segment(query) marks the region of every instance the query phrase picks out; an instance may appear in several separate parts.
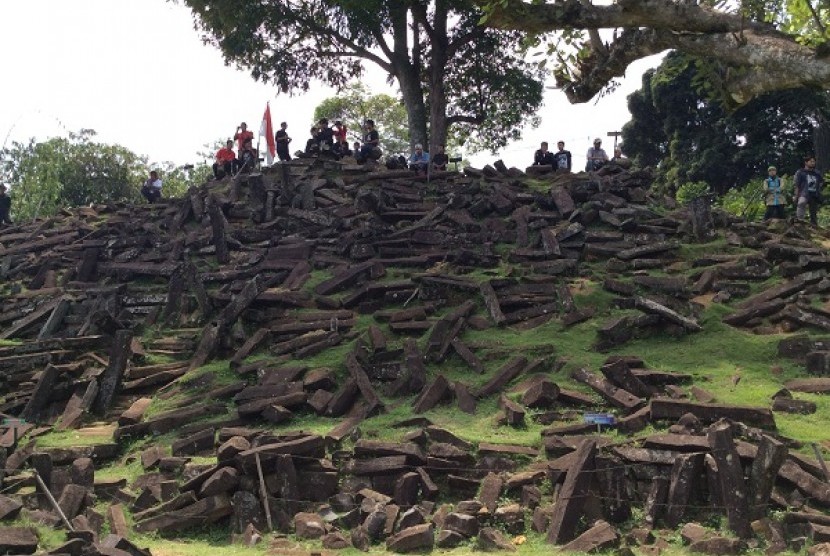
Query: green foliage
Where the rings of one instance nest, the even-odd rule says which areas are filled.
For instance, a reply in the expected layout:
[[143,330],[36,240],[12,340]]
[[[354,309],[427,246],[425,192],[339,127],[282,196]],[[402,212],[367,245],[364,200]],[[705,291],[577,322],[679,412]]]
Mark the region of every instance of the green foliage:
[[94,130],[83,129],[77,133],[70,133],[68,138],[53,138],[37,144],[33,139],[26,144],[15,142],[11,146],[0,151],[0,163],[11,187],[9,193],[13,203],[13,212],[16,218],[25,220],[55,213],[59,208],[99,203],[139,200],[139,184],[146,176],[146,159],[119,145],[110,145],[93,141],[95,134]]
[[181,197],[186,193],[189,187],[201,184],[208,180],[213,175],[212,167],[203,161],[195,165],[191,168],[177,165],[171,162],[167,161],[152,166],[158,171],[163,181],[163,195],[166,197]]
[[[745,218],[749,220],[757,220],[765,213],[764,184],[756,182],[750,182],[741,187],[731,189],[718,199],[717,204],[726,211],[737,216]],[[782,178],[782,182],[785,187],[785,193],[787,181]]]
[[[830,36],[827,29],[830,24],[830,12],[826,3],[820,0],[775,0],[774,4],[779,8],[774,11],[767,11],[769,21],[779,22],[783,31],[796,35],[800,43],[809,46],[817,46],[827,42]],[[752,0],[756,3],[762,3],[761,0]]]
[[[10,186],[9,194],[12,199],[12,211],[15,219],[26,220],[54,214],[60,209],[99,203],[124,202],[142,202],[140,187],[151,169],[158,171],[163,183],[164,197],[182,196],[190,186],[204,183],[212,174],[212,167],[204,160],[193,166],[179,166],[171,162],[148,163],[147,158],[136,154],[124,147],[94,141],[95,130],[83,129],[76,133],[70,132],[67,138],[60,137],[37,143],[33,138],[26,144],[15,142],[11,146],[0,151],[0,167]],[[204,152],[197,155],[213,162],[215,147],[210,153]],[[206,144],[205,149],[213,148]]]
[[830,93],[802,88],[762,95],[734,112],[729,111],[724,99],[718,97],[718,92],[724,89],[715,82],[721,77],[718,67],[710,61],[702,61],[680,53],[673,53],[666,57],[661,66],[643,75],[643,88],[629,96],[628,103],[633,118],[623,127],[623,139],[627,153],[641,166],[657,166],[657,187],[669,191],[686,182],[706,181],[716,193],[722,194],[736,186],[742,186],[765,175],[767,166],[774,164],[781,172],[792,173],[801,166],[802,155],[812,151],[813,130],[817,122],[830,118]]
[[337,96],[324,99],[315,109],[312,121],[316,122],[325,117],[332,123],[336,120],[342,120],[347,127],[350,143],[362,139],[362,124],[368,118],[373,119],[380,135],[382,148],[389,154],[409,153],[409,133],[406,110],[400,100],[385,94],[372,94],[366,86],[358,81],[348,84]]
[[[477,40],[464,44],[457,55],[450,60],[445,71],[444,83],[449,93],[447,110],[449,127],[448,152],[452,150],[452,144],[463,145],[468,153],[488,150],[494,154],[509,142],[520,139],[523,125],[537,128],[542,119],[536,114],[543,101],[543,85],[546,69],[534,63],[525,63],[525,56],[514,47],[522,41],[519,33],[497,33],[490,31],[482,34]],[[462,22],[454,34],[473,33],[473,29],[465,29]],[[473,119],[464,119],[463,115],[472,115]]]
[[709,192],[709,187],[707,183],[701,181],[697,182],[688,182],[682,185],[677,189],[676,198],[678,202],[685,204],[696,198],[706,194]]

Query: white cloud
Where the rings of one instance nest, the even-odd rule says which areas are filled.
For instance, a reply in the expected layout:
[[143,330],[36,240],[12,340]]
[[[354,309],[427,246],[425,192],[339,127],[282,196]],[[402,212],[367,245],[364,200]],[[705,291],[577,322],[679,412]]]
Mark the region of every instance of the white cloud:
[[[247,72],[226,66],[219,51],[202,43],[186,6],[161,0],[85,0],[81,2],[62,2],[55,0],[30,0],[4,3],[4,31],[0,35],[0,47],[4,53],[3,72],[8,77],[3,88],[4,109],[0,115],[0,138],[25,142],[32,135],[41,140],[83,128],[95,128],[101,141],[121,144],[156,161],[171,160],[180,164],[196,162],[195,153],[205,144],[231,135],[240,121],[257,131],[266,102],[270,100],[274,122],[287,121],[296,145],[304,143],[315,105],[335,92],[319,84],[304,96],[277,95],[275,87],[255,82]],[[581,166],[592,137],[619,129],[629,118],[624,96],[639,87],[642,70],[656,63],[652,60],[635,64],[620,90],[594,104],[571,106],[559,91],[547,91],[540,129],[526,131],[526,139],[503,150],[499,156],[509,165],[524,167],[532,161],[532,154],[540,142],[564,139],[576,158],[575,165]],[[373,91],[395,94],[379,70],[367,76]],[[490,154],[474,156],[473,162],[477,167],[496,159]]]

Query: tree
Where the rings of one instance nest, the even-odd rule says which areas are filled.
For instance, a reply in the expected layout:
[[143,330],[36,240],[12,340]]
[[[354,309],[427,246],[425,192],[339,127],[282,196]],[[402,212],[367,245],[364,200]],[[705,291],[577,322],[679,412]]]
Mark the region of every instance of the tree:
[[361,125],[368,118],[375,120],[381,139],[382,148],[389,154],[407,153],[409,146],[409,134],[406,111],[399,100],[385,94],[372,95],[366,86],[356,81],[346,86],[340,94],[323,100],[314,110],[314,122],[326,117],[331,122],[341,119],[347,127],[351,141],[362,139]]
[[761,95],[735,111],[727,110],[720,101],[710,96],[711,83],[705,78],[707,62],[681,53],[671,53],[658,68],[644,73],[642,88],[629,96],[628,105],[633,118],[623,127],[623,140],[626,152],[640,164],[658,166],[658,181],[674,189],[684,184],[704,181],[720,194],[765,175],[768,165],[777,165],[781,174],[792,174],[800,167],[803,155],[812,151],[812,131],[817,122],[830,116],[830,95],[824,92],[801,88],[785,92],[777,91]]
[[146,175],[146,159],[119,145],[109,145],[93,141],[95,134],[94,130],[83,129],[77,133],[70,133],[68,138],[53,138],[39,144],[32,139],[26,144],[14,142],[11,147],[0,150],[0,162],[11,186],[10,192],[16,217],[24,219],[35,218],[40,215],[52,214],[63,206],[77,206],[114,201],[134,201],[140,199],[138,185]]
[[[158,170],[164,184],[163,192],[166,197],[181,196],[191,185],[202,184],[212,173],[210,165],[203,161],[195,165],[178,166],[170,162],[149,164],[146,157],[137,155],[125,147],[97,142],[93,140],[97,133],[90,129],[83,129],[76,133],[70,132],[67,138],[57,137],[40,143],[31,138],[26,145],[15,141],[11,147],[0,150],[0,167],[9,184],[15,218],[25,220],[53,214],[62,208],[88,205],[94,203],[125,202],[142,202],[140,186],[152,169]],[[213,159],[213,152],[198,154],[208,156]]]
[[[227,61],[251,70],[253,77],[274,83],[284,92],[305,91],[315,79],[339,88],[365,73],[364,62],[376,64],[398,83],[407,115],[410,146],[420,143],[433,147],[445,141],[450,127],[460,123],[479,127],[498,142],[518,133],[516,118],[522,119],[534,113],[542,101],[541,75],[537,66],[514,54],[519,34],[485,29],[477,24],[483,12],[470,0],[264,0],[257,2],[241,2],[237,0],[184,0],[194,14],[196,26],[204,32],[206,41],[220,48]],[[468,83],[450,78],[474,57],[479,57],[488,67]],[[493,91],[489,85],[492,76],[499,76],[499,87]],[[502,111],[512,114],[505,118]]]
[[[572,102],[586,102],[622,75],[629,64],[638,59],[672,49],[713,61],[708,70],[708,78],[717,85],[716,90],[730,107],[743,105],[763,93],[800,87],[830,88],[830,59],[826,55],[830,10],[825,0],[743,0],[738,3],[704,0],[698,3],[675,0],[623,0],[603,5],[594,5],[588,0],[561,0],[551,3],[517,0],[482,0],[486,13],[486,24],[492,28],[518,30],[536,36],[554,31],[561,31],[553,48],[560,61],[555,72],[558,84]],[[614,30],[612,39],[606,42],[599,34],[600,29]]]

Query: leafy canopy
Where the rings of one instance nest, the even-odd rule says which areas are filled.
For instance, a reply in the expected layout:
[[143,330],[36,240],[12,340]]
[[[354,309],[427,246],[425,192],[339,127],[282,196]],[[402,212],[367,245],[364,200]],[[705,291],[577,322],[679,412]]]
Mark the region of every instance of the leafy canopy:
[[313,120],[317,122],[322,118],[327,118],[332,125],[335,120],[341,120],[346,126],[350,143],[362,140],[362,125],[367,118],[375,120],[381,140],[381,146],[387,154],[400,154],[407,153],[409,149],[409,133],[406,112],[400,100],[385,94],[371,94],[366,86],[358,81],[348,85],[336,96],[325,99],[315,108]]
[[202,183],[210,171],[209,165],[202,163],[188,171],[169,162],[151,165],[145,156],[140,156],[125,147],[95,141],[96,131],[82,128],[78,133],[70,132],[68,137],[56,137],[40,143],[31,138],[27,144],[16,142],[0,151],[0,167],[10,187],[8,194],[12,199],[12,210],[15,220],[27,220],[54,214],[62,208],[114,202],[141,202],[140,187],[151,169],[159,170],[164,183],[164,196],[180,195],[195,183]]
[[543,73],[517,53],[519,34],[479,27],[481,8],[469,0],[402,1],[398,0],[264,0],[252,2],[237,0],[183,0],[193,12],[197,28],[203,32],[204,40],[220,48],[227,62],[249,70],[254,78],[275,84],[284,93],[305,92],[316,79],[341,90],[364,75],[367,62],[376,65],[398,84],[407,117],[410,144],[427,142],[429,132],[433,143],[445,142],[451,127],[460,125],[459,138],[474,140],[477,146],[494,150],[518,136],[524,122],[537,123],[534,113],[541,106]]
[[629,96],[628,103],[632,118],[623,128],[623,140],[627,154],[636,159],[639,164],[657,166],[659,182],[670,189],[676,189],[684,184],[702,181],[711,185],[714,191],[720,193],[764,177],[768,166],[775,165],[781,174],[792,175],[801,166],[803,156],[813,150],[813,130],[817,122],[830,118],[830,93],[806,88],[772,92],[759,96],[738,110],[730,111],[712,94],[705,61],[679,53],[673,53],[665,58],[661,66],[644,74],[642,88]]

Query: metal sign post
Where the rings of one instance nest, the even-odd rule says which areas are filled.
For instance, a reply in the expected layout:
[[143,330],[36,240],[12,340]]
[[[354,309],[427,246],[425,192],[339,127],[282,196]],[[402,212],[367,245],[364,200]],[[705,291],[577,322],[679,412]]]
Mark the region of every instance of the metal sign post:
[[607,136],[615,138],[614,139],[614,148],[616,151],[616,149],[618,142],[618,137],[622,136],[622,131],[609,131],[611,132],[607,132]]

